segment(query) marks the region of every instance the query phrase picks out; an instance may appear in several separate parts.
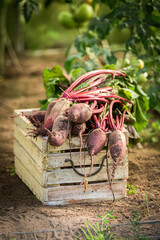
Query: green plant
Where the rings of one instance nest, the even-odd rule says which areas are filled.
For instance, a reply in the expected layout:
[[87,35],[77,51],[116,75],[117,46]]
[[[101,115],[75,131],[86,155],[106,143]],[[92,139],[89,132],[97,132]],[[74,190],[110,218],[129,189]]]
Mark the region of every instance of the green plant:
[[133,185],[129,184],[129,182],[127,182],[127,188],[128,194],[136,194],[136,189],[137,191],[138,187],[134,187]]
[[6,171],[10,173],[10,176],[15,176],[16,175],[15,170],[15,168],[11,166],[8,166],[6,170],[8,170]]
[[141,218],[137,211],[135,211],[132,218],[130,220],[131,226],[130,230],[131,229],[132,234],[132,238],[129,239],[140,240],[148,240],[148,238],[144,236],[143,235],[141,232],[142,231],[140,225]]
[[101,224],[98,223],[100,222],[96,222],[95,226],[91,225],[87,220],[85,222],[87,231],[82,228],[81,229],[84,234],[85,239],[90,240],[105,240],[118,239],[115,234],[110,231],[110,226],[105,226],[105,224],[110,222],[110,219],[115,219],[116,217],[112,215],[113,211],[113,210],[109,212],[106,212],[105,216],[103,217],[100,215],[97,216],[101,219]]
[[146,201],[147,211],[149,218],[150,216],[150,214],[148,201],[148,197],[146,189],[145,188]]

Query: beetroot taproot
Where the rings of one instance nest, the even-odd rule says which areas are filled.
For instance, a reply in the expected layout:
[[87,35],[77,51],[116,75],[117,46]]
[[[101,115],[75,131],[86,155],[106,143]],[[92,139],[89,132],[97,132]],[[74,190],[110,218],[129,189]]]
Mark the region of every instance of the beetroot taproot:
[[45,119],[45,121],[42,127],[42,131],[46,129],[50,130],[51,131],[53,124],[56,118],[61,114],[65,113],[68,109],[70,106],[70,102],[71,104],[70,100],[63,98],[59,99],[57,99],[53,105],[52,109],[51,109],[49,114],[48,115]]
[[79,104],[74,104],[73,106],[69,108],[68,112],[68,116],[70,120],[76,123],[83,123],[87,121],[91,118],[92,114],[92,110],[89,106],[88,104],[82,103],[77,103]]
[[89,135],[87,139],[87,146],[88,152],[91,158],[91,165],[90,170],[88,174],[88,177],[91,173],[91,171],[93,167],[93,156],[100,152],[104,147],[106,142],[106,135],[104,131],[99,128],[95,129],[94,129]]
[[126,152],[126,138],[123,132],[122,131],[117,129],[111,133],[110,132],[109,141],[109,146],[110,154],[114,162],[113,162],[111,178],[111,183],[114,177],[115,173],[115,172],[119,163],[122,161],[125,156]]
[[70,125],[70,120],[69,122],[68,117],[63,114],[61,115],[60,115],[55,119],[52,129],[52,133],[51,131],[48,135],[48,139],[49,143],[53,146],[58,146],[62,145],[65,141],[69,133]]

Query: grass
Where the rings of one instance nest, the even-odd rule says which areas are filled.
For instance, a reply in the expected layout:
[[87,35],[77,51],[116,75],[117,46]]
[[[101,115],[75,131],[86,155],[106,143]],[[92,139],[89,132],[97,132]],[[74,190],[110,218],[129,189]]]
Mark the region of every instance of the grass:
[[146,201],[147,211],[149,218],[150,216],[150,214],[148,201],[148,197],[146,189],[145,188]]
[[106,212],[105,216],[103,217],[100,215],[96,215],[101,219],[101,223],[97,222],[93,225],[89,222],[90,221],[85,220],[86,229],[82,228],[81,229],[81,230],[83,233],[77,236],[74,240],[79,239],[81,236],[82,238],[80,239],[93,240],[116,240],[120,239],[129,240],[135,239],[133,240],[148,240],[148,238],[142,234],[142,231],[140,226],[141,216],[137,213],[139,212],[135,211],[130,221],[131,226],[130,229],[131,236],[128,237],[128,236],[122,238],[122,235],[121,237],[117,235],[113,232],[111,230],[110,219],[116,219],[115,215],[114,217],[113,214],[113,210],[109,212]]

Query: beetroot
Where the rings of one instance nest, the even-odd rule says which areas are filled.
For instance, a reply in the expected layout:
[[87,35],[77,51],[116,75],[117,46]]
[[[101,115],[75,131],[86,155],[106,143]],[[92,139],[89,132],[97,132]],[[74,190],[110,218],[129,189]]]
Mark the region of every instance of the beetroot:
[[62,145],[65,141],[69,133],[70,126],[70,122],[68,121],[68,117],[64,115],[59,115],[54,122],[52,129],[52,133],[51,131],[48,135],[48,139],[49,143],[53,146],[58,146]]
[[71,134],[74,135],[78,136],[80,134],[84,133],[86,129],[86,123],[73,123],[72,126]]
[[47,107],[44,121],[47,121],[45,120],[49,117],[48,116],[50,113],[56,102],[56,100],[55,100],[51,102],[50,102]]
[[68,112],[68,116],[70,120],[76,123],[83,123],[87,121],[91,118],[92,114],[92,111],[88,104],[82,103],[77,103],[79,104],[74,104],[73,106],[69,108]]
[[57,99],[53,105],[52,110],[51,108],[50,112],[46,118],[45,116],[45,121],[42,127],[42,131],[46,132],[45,131],[45,129],[47,129],[51,131],[53,124],[56,118],[61,114],[65,113],[68,109],[70,105],[70,100],[63,98],[59,99]]
[[113,161],[118,163],[124,158],[126,151],[126,139],[124,134],[120,129],[119,131],[118,129],[114,131],[110,134],[109,139],[109,147],[111,156],[113,160]]
[[89,134],[89,135],[87,139],[87,144],[88,152],[91,157],[91,165],[89,173],[87,175],[88,177],[91,173],[91,171],[93,167],[93,156],[100,152],[104,147],[106,142],[106,135],[104,131],[99,128],[95,129]]

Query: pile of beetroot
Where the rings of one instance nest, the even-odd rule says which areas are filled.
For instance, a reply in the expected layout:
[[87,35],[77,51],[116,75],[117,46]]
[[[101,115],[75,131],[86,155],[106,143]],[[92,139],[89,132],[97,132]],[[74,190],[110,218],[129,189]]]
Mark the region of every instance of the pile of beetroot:
[[54,146],[60,146],[65,142],[67,137],[71,137],[76,135],[80,136],[81,142],[82,144],[82,138],[83,134],[87,134],[86,144],[87,146],[88,152],[91,158],[91,165],[90,170],[87,174],[86,177],[91,175],[93,164],[93,156],[100,152],[106,145],[109,146],[109,151],[114,162],[113,171],[111,175],[111,181],[113,180],[116,168],[125,155],[126,149],[126,138],[124,134],[125,131],[124,126],[124,121],[129,115],[129,111],[133,111],[134,106],[132,102],[124,98],[117,95],[113,90],[111,86],[105,86],[108,78],[114,79],[115,76],[120,76],[126,78],[125,74],[120,71],[108,70],[105,69],[101,70],[97,70],[86,73],[80,77],[68,87],[63,92],[59,98],[51,102],[45,111],[38,111],[28,117],[37,128],[31,131],[35,138],[39,135],[45,136],[47,134],[49,143]]

